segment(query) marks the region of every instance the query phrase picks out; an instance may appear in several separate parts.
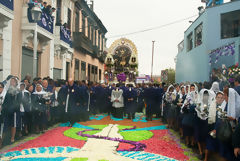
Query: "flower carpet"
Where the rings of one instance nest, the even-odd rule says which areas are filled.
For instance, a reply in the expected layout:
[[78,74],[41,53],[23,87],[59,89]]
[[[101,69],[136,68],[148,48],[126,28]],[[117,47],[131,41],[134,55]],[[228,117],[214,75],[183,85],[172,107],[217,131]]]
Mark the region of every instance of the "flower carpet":
[[177,136],[174,132],[169,130],[156,119],[150,122],[147,122],[144,117],[138,116],[134,121],[125,119],[122,120],[114,119],[110,116],[102,115],[92,116],[90,120],[91,121],[75,123],[72,127],[68,127],[68,123],[62,124],[38,137],[11,148],[1,153],[1,160],[26,161],[106,161],[135,161],[139,160],[146,161],[159,161],[166,160],[173,161],[178,160],[182,161],[189,160],[197,160],[192,152],[181,144]]

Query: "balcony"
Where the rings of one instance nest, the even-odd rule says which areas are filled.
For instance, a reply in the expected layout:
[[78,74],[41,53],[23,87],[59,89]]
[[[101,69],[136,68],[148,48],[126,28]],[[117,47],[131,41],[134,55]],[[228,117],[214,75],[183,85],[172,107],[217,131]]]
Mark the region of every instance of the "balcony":
[[75,49],[86,53],[92,56],[96,55],[95,54],[96,51],[97,53],[97,50],[95,46],[93,46],[92,42],[81,32],[74,32],[73,35],[73,48],[75,48]]
[[71,32],[63,26],[55,26],[54,42],[55,48],[55,54],[59,55],[63,55],[64,54],[68,51],[68,52],[70,51],[72,47]]
[[[51,15],[44,12],[42,12],[41,19],[41,20],[37,22],[37,25],[43,29],[51,33],[52,35],[53,33],[53,29],[54,19]],[[34,4],[32,3],[28,3],[27,14],[27,16],[29,23],[34,23],[33,18],[32,20],[31,10],[34,6]]]

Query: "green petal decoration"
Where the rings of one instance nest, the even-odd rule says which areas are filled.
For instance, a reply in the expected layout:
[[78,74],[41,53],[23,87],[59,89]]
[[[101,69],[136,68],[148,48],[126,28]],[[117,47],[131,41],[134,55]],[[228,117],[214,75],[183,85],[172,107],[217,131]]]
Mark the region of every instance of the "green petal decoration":
[[120,132],[120,133],[124,138],[124,140],[135,141],[140,141],[147,140],[153,137],[154,134],[150,131],[123,131],[125,132]]
[[119,130],[127,129],[128,128],[132,128],[134,126],[124,126],[120,125],[118,126]]
[[[86,141],[87,139],[87,137],[83,137],[78,135],[78,132],[85,130],[84,128],[73,128],[69,129],[65,131],[64,132],[64,136],[66,136],[77,140],[81,140]],[[98,130],[84,132],[84,134],[94,135],[95,134],[99,132],[103,129],[109,125],[92,125],[88,126],[91,127],[95,129],[100,129]]]
[[101,129],[101,130],[108,126],[109,125],[89,125],[89,127],[96,129]]
[[[77,140],[81,140],[86,141],[87,139],[87,137],[83,137],[78,135],[77,133],[86,129],[81,128],[72,128],[70,129],[65,131],[64,134],[66,136]],[[88,134],[92,135],[97,133],[101,131],[99,130],[95,130],[97,131],[88,131],[83,134]]]

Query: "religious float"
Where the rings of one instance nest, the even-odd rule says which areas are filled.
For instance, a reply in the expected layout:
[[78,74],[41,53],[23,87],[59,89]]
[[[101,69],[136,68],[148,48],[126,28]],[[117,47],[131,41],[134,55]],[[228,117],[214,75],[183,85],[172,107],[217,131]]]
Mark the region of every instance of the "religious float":
[[138,54],[137,49],[134,43],[130,40],[125,38],[122,38],[117,40],[109,47],[108,53],[105,60],[105,78],[106,82],[111,83],[123,82],[126,83],[134,83],[137,75],[138,73]]

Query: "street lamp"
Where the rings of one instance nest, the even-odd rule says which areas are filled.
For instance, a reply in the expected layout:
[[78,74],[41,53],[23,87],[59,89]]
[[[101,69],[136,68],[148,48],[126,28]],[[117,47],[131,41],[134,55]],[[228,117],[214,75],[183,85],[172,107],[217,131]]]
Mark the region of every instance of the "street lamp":
[[40,8],[38,6],[34,6],[31,10],[32,18],[35,23],[41,20],[41,16],[42,12]]
[[32,9],[31,11],[32,17],[33,22],[35,22],[34,37],[33,48],[33,77],[34,79],[37,75],[37,45],[38,47],[37,38],[37,22],[41,20],[41,16],[42,12],[40,8],[39,7],[35,5]]

